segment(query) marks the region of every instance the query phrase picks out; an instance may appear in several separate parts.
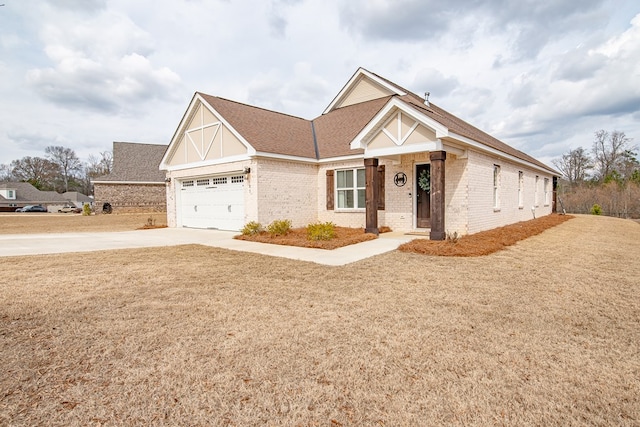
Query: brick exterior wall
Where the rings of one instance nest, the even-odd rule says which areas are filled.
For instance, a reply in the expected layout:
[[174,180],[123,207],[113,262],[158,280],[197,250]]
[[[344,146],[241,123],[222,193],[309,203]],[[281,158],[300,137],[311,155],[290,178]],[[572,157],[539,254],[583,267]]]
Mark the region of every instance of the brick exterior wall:
[[271,221],[288,219],[292,221],[292,227],[299,227],[305,226],[316,221],[318,217],[315,207],[318,199],[318,190],[317,186],[318,168],[316,164],[304,163],[266,159],[259,159],[256,168],[257,190],[257,222],[267,226]]
[[[522,221],[533,219],[532,206],[537,218],[552,213],[551,194],[549,196],[549,204],[545,205],[543,189],[544,178],[550,179],[549,190],[551,191],[552,174],[546,173],[509,162],[503,159],[469,151],[469,171],[468,175],[469,197],[469,233],[474,233]],[[493,197],[493,165],[500,165],[500,174],[499,193],[500,205],[498,209],[494,208]],[[518,194],[519,171],[524,172],[523,207],[519,207]],[[539,195],[539,204],[535,208],[535,176],[539,177],[538,191]]]
[[[257,221],[266,226],[274,220],[289,219],[294,227],[301,227],[314,222],[332,222],[338,226],[365,228],[365,209],[354,210],[326,209],[326,170],[364,168],[363,158],[341,162],[314,164],[262,158],[244,161],[169,172],[172,181],[166,186],[167,214],[169,226],[174,227],[178,224],[179,197],[176,192],[176,187],[181,179],[240,171],[249,166],[252,172],[245,176],[245,222]],[[539,204],[534,210],[537,217],[551,213],[552,206],[544,204],[544,178],[548,178],[551,192],[552,175],[480,153],[469,151],[468,158],[459,158],[448,152],[445,164],[445,231],[451,233],[468,234],[534,218],[531,208],[534,204],[534,189],[535,175],[539,176],[538,192]],[[429,152],[401,156],[399,162],[380,158],[380,164],[385,166],[385,210],[378,210],[378,226],[389,226],[394,231],[412,231],[415,227],[416,165],[429,163]],[[493,164],[500,165],[500,209],[493,209]],[[523,207],[518,206],[518,171],[524,172]],[[399,171],[407,175],[407,183],[401,187],[395,186],[394,177]],[[551,203],[552,193],[548,197]]]
[[167,208],[165,184],[94,184],[94,211],[98,214],[102,214],[103,203],[107,202],[110,203],[113,209],[113,213],[134,213],[157,212],[165,212]]

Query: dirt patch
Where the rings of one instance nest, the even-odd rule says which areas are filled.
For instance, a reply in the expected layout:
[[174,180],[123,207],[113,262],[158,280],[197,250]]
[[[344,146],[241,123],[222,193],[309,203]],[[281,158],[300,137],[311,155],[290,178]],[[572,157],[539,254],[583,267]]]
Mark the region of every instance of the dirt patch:
[[492,254],[529,237],[539,234],[548,229],[575,217],[568,215],[551,214],[543,217],[506,226],[461,237],[456,240],[434,241],[423,239],[417,239],[400,246],[399,250],[403,252],[410,252],[422,254],[441,256],[471,257]]
[[640,417],[640,265],[637,261],[640,227],[631,221],[581,216],[490,256],[470,258],[432,257],[394,251],[339,268],[195,245],[73,254],[1,258],[0,268],[0,425],[221,425],[384,426],[399,425],[534,426],[597,425],[636,426]]

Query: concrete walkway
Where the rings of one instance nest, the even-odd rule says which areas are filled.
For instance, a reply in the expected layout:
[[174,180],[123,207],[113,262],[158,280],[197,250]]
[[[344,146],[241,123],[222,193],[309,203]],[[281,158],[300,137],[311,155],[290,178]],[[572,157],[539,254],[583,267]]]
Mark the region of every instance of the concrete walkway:
[[313,249],[243,241],[232,239],[238,232],[180,228],[164,228],[158,229],[115,232],[62,233],[48,234],[14,234],[0,235],[0,257],[48,254],[135,248],[156,247],[190,244],[197,244],[227,249],[312,262],[320,264],[336,266],[352,263],[373,256],[395,250],[401,244],[417,238],[397,233],[384,233],[377,239],[332,250]]

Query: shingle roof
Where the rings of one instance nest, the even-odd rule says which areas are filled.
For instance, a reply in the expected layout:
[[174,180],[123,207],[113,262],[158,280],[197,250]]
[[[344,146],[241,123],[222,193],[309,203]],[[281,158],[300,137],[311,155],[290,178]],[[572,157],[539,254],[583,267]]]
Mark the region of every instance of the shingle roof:
[[371,120],[389,100],[392,97],[385,97],[336,109],[313,120],[317,140],[319,148],[319,158],[326,158],[362,154],[363,150],[354,150],[350,149],[350,143],[355,137]]
[[[350,150],[350,143],[356,136],[392,98],[398,98],[407,105],[443,125],[453,133],[476,141],[496,150],[534,164],[556,174],[556,171],[530,156],[506,144],[432,103],[425,104],[423,99],[414,93],[378,75],[370,73],[396,88],[405,95],[393,95],[343,107],[334,109],[310,121],[305,119],[201,93],[197,93],[212,107],[259,152],[287,155],[316,159],[362,154],[362,150]],[[114,169],[115,167],[115,148],[114,150]]]
[[271,153],[303,157],[316,158],[312,131],[310,121],[300,118],[213,96],[199,93],[217,112],[259,152]]
[[23,204],[56,203],[66,203],[67,199],[62,195],[54,191],[40,191],[32,185],[26,182],[0,182],[0,188],[5,189],[14,189],[16,192],[16,198],[11,200],[6,199],[2,196],[0,196],[0,200],[13,203]]
[[123,142],[113,142],[113,168],[110,174],[96,178],[93,182],[101,182],[105,181],[114,182],[152,182],[163,183],[166,175],[164,171],[159,170],[159,166],[163,156],[167,148],[167,145]]

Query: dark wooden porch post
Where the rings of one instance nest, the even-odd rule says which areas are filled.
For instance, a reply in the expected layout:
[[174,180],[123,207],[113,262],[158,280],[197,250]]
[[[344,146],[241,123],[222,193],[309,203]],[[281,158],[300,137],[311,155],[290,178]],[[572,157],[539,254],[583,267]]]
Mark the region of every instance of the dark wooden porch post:
[[364,159],[365,171],[365,179],[366,183],[365,192],[366,224],[365,233],[379,234],[378,227],[378,218],[377,213],[379,196],[377,179],[378,175],[377,169],[378,165],[378,159],[376,158]]
[[430,185],[431,191],[431,223],[430,240],[445,240],[446,235],[445,230],[445,169],[446,151],[436,151],[430,153],[431,169],[431,181]]
[[553,201],[552,210],[553,214],[558,212],[557,207],[557,193],[558,181],[558,177],[554,176],[553,179],[552,183],[553,187],[552,186],[553,192]]

